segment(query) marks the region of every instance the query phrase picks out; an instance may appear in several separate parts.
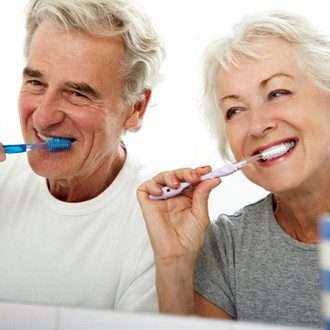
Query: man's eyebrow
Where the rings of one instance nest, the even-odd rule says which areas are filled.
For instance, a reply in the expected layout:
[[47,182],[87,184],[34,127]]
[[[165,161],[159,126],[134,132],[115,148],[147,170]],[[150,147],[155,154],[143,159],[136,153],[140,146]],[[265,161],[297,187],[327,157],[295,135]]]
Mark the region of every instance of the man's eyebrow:
[[94,97],[95,98],[99,98],[100,94],[93,88],[89,85],[85,83],[79,83],[68,81],[64,84],[72,88],[77,90],[78,91],[86,93]]
[[35,70],[28,67],[25,67],[23,70],[23,77],[27,77],[26,76],[39,78],[43,77],[43,75],[39,70]]
[[[66,83],[65,81],[65,85],[78,91],[86,93],[94,97],[94,98],[98,98],[100,97],[100,93],[98,92],[93,88],[89,85],[85,83],[78,83],[70,81],[67,81]],[[23,68],[23,76],[25,77],[29,77],[42,78],[44,75],[39,70],[35,70],[28,67]]]

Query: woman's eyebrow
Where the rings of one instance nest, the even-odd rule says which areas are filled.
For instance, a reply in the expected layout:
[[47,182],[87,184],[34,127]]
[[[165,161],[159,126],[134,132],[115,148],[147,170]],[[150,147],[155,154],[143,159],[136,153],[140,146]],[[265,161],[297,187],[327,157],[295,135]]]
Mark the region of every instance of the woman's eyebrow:
[[230,95],[228,95],[223,97],[220,99],[220,103],[223,103],[225,100],[230,99],[237,99],[235,100],[239,99],[239,96],[238,96],[234,94]]
[[264,87],[272,80],[278,78],[289,78],[293,79],[293,76],[283,73],[277,73],[273,75],[266,79],[262,81],[260,85],[263,87]]

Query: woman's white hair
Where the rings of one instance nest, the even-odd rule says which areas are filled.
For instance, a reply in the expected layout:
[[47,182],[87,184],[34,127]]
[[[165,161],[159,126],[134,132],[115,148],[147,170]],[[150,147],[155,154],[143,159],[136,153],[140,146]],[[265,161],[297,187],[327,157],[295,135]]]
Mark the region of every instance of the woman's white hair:
[[230,36],[223,38],[219,38],[210,43],[203,56],[203,85],[202,106],[203,116],[212,134],[216,139],[220,155],[227,160],[233,160],[229,147],[225,132],[225,120],[220,107],[217,89],[220,70],[228,70],[229,65],[238,66],[238,56],[244,56],[256,59],[260,58],[255,51],[255,40],[258,38],[279,38],[292,46],[293,54],[298,66],[321,91],[328,95],[330,94],[330,41],[329,37],[313,26],[304,18],[298,15],[282,11],[270,11],[247,16],[234,26]]

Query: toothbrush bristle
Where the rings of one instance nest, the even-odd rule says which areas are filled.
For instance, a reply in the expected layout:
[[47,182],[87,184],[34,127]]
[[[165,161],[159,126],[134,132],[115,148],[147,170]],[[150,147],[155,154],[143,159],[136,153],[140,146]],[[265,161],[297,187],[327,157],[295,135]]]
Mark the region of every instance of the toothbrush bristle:
[[285,143],[271,147],[265,150],[260,154],[262,154],[262,158],[264,161],[282,156],[283,155],[289,151],[294,145],[294,142],[288,142],[286,143]]
[[72,147],[72,143],[69,139],[63,138],[56,138],[52,139],[47,142],[48,144],[48,149],[51,151],[57,151],[69,149]]

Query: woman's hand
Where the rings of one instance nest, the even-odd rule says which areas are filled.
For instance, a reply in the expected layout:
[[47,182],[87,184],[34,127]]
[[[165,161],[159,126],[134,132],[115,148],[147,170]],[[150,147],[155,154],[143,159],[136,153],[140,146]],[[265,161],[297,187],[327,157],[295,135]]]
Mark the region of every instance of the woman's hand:
[[[211,179],[199,182],[201,176],[211,171],[211,167],[207,166],[195,169],[180,169],[170,172],[163,172],[143,184],[138,188],[137,195],[144,217],[155,256],[156,270],[156,279],[160,310],[164,312],[186,314],[193,313],[193,274],[195,265],[205,239],[205,234],[209,223],[208,206],[208,200],[211,190],[217,186],[221,181],[220,179]],[[194,189],[165,200],[151,200],[148,195],[162,195],[161,185],[176,189],[181,182],[185,181],[196,185]]]
[[[211,168],[210,166],[194,169],[180,169],[170,172],[163,172],[159,174],[151,180],[147,181],[138,188],[137,196],[146,222],[151,240],[157,257],[164,258],[174,258],[193,253],[199,253],[204,243],[205,232],[209,223],[208,208],[208,198],[211,190],[221,182],[220,179],[212,179],[199,182],[201,175],[210,172]],[[148,195],[161,195],[161,186],[168,186],[172,188],[177,188],[181,181],[185,181],[196,184],[195,188],[180,195],[164,200],[151,200]]]

